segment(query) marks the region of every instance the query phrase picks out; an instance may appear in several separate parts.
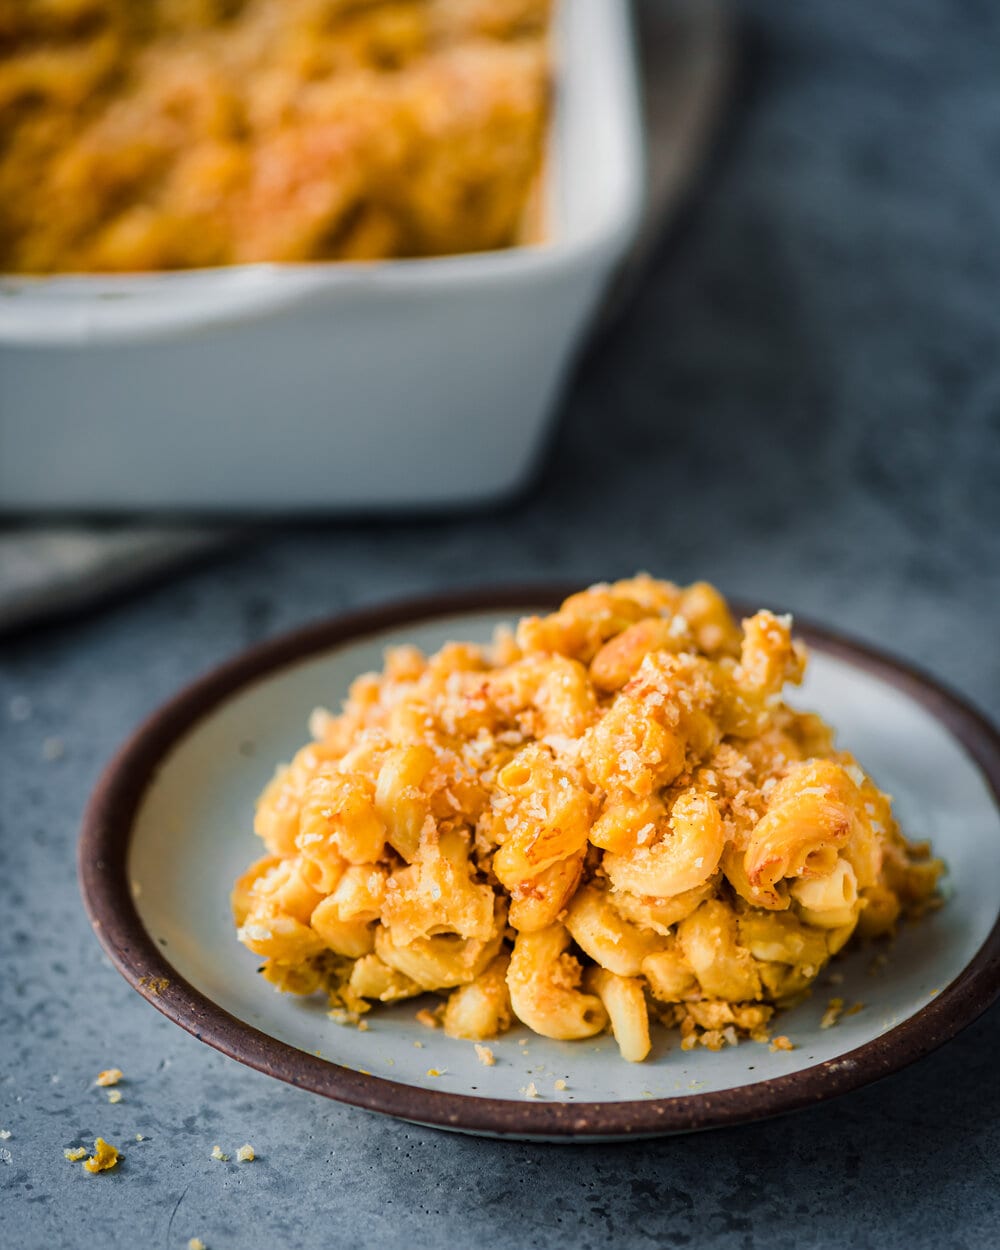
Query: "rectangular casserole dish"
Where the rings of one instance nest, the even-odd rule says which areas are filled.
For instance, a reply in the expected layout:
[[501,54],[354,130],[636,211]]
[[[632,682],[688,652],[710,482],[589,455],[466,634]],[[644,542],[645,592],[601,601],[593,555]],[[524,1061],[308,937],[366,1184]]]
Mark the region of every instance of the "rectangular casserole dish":
[[556,97],[548,157],[549,237],[544,243],[488,253],[385,262],[242,266],[180,273],[0,279],[0,506],[4,511],[353,511],[486,504],[518,491],[536,463],[575,351],[640,220],[644,179],[638,87],[628,10],[622,0],[569,0],[558,7],[554,45]]

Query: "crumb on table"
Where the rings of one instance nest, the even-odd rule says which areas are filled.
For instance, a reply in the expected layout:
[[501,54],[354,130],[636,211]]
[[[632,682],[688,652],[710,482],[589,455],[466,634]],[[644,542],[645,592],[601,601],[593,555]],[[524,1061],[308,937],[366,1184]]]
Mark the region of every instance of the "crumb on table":
[[534,1080],[520,1090],[527,1098],[537,1098],[540,1096]]
[[480,1063],[485,1066],[495,1066],[496,1061],[494,1053],[490,1047],[482,1044],[476,1043],[474,1047],[477,1057]]
[[248,1143],[239,1147],[236,1157],[239,1162],[251,1162],[255,1160],[256,1156],[253,1146]]
[[122,1070],[118,1068],[110,1068],[100,1072],[96,1079],[96,1085],[103,1087],[115,1086],[122,1080],[123,1074]]
[[66,1160],[72,1162],[77,1162],[83,1159],[87,1156],[87,1148],[80,1146],[77,1147],[65,1149],[63,1153]]
[[229,1156],[224,1153],[219,1145],[217,1144],[213,1146],[211,1154],[212,1159],[219,1161],[229,1161]]
[[206,1244],[199,1237],[191,1237],[188,1242],[188,1250],[207,1250]]
[[123,1156],[119,1152],[114,1146],[108,1143],[103,1138],[99,1137],[95,1139],[93,1155],[85,1160],[82,1165],[87,1172],[93,1174],[114,1168]]
[[772,1052],[783,1051],[791,1051],[795,1049],[794,1045],[786,1035],[778,1035],[772,1040],[769,1048]]

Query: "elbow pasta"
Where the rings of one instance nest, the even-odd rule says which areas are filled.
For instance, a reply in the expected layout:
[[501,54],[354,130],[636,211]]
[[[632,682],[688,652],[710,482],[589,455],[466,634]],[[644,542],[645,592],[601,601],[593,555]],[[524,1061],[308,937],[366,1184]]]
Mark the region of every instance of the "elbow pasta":
[[800,682],[807,658],[787,619],[762,610],[738,626],[720,594],[703,582],[685,589],[642,575],[574,594],[551,616],[526,618],[487,647],[450,643],[429,658],[410,646],[389,650],[383,673],[358,677],[338,717],[318,710],[309,721],[315,738],[267,785],[258,804],[255,827],[268,851],[237,880],[231,898],[240,941],[264,960],[262,974],[278,988],[298,994],[325,992],[337,1019],[433,991],[447,999],[436,1015],[450,1036],[483,1042],[520,1022],[548,1038],[581,1040],[611,1028],[624,1058],[637,1063],[649,1055],[651,1022],[680,1028],[682,1048],[766,1038],[773,1011],[799,999],[851,936],[876,937],[936,904],[943,866],[924,845],[905,841],[889,802],[816,715],[794,711],[780,699],[785,682]]

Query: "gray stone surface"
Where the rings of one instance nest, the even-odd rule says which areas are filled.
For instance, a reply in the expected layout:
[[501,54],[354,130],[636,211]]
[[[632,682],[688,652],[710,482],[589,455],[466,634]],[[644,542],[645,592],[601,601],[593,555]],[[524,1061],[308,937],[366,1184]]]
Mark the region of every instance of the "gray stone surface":
[[[986,3],[760,3],[747,8],[747,77],[726,140],[685,227],[663,251],[626,319],[590,355],[568,399],[546,471],[528,496],[501,514],[421,522],[295,528],[254,540],[232,556],[105,612],[5,643],[0,661],[0,1129],[0,1245],[182,1248],[195,1235],[215,1250],[281,1247],[669,1247],[979,1247],[1000,1244],[1000,1012],[996,1008],[942,1051],[882,1084],[789,1119],[694,1137],[618,1147],[538,1147],[457,1138],[372,1117],[279,1085],[212,1052],[158,1016],[107,966],[85,922],[75,887],[73,844],[84,799],[114,747],[137,720],[189,678],[250,642],[330,611],[435,587],[553,575],[589,580],[645,567],[679,579],[706,575],[736,594],[790,606],[893,649],[944,677],[996,717],[1000,708],[1000,252],[995,210],[1000,192],[1000,12]],[[62,1161],[63,1145],[101,1133],[126,1146],[126,1163],[96,1179]],[[127,1068],[123,1102],[113,1108],[89,1082],[109,1062]],[[261,1156],[252,1166],[212,1162],[215,1142],[229,1151],[248,1139]]]

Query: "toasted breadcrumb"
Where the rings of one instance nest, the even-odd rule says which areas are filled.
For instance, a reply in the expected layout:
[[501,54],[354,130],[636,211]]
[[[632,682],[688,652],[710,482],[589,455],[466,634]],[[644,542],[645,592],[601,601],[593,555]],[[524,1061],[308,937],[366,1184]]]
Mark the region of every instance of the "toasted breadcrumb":
[[214,1145],[210,1156],[215,1160],[220,1161],[229,1161],[229,1156],[224,1153],[219,1145]]
[[85,1160],[82,1165],[85,1170],[92,1174],[114,1168],[122,1157],[119,1152],[114,1146],[108,1143],[103,1138],[97,1137],[94,1144],[94,1154]]
[[108,1103],[115,1104],[121,1102],[123,1096],[121,1091],[117,1089],[112,1089],[107,1092]]
[[81,1146],[63,1150],[64,1156],[67,1161],[74,1162],[78,1162],[87,1156],[87,1149]]
[[820,1028],[825,1030],[835,1026],[844,1011],[844,999],[837,997],[833,997],[829,1001],[825,1012],[820,1022]]
[[429,1077],[439,1077],[444,1074],[443,1071],[435,1068],[429,1068],[425,1074]]
[[240,1162],[251,1162],[255,1160],[256,1156],[253,1146],[249,1144],[245,1144],[237,1150],[236,1158]]
[[199,1237],[191,1237],[188,1242],[188,1250],[207,1250],[206,1244]]
[[123,1078],[123,1073],[121,1069],[117,1068],[112,1068],[101,1071],[96,1078],[96,1085],[103,1087],[114,1086],[118,1084]]
[[521,1091],[526,1097],[533,1098],[537,1098],[540,1096],[535,1083],[532,1081],[527,1086],[522,1088]]
[[845,1017],[849,1017],[857,1014],[864,1009],[865,1005],[863,1002],[856,1002],[844,1012]]
[[568,1082],[564,1079],[557,1079],[554,1083],[554,1089],[559,1092],[565,1091],[568,1087]]
[[494,1053],[490,1047],[477,1043],[474,1047],[479,1062],[485,1066],[495,1066],[496,1061]]
[[794,1045],[786,1035],[779,1035],[772,1040],[769,1048],[772,1052],[783,1051],[790,1051],[795,1049]]

